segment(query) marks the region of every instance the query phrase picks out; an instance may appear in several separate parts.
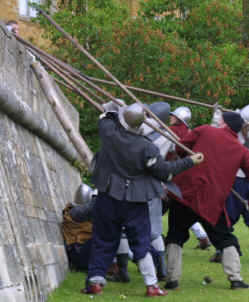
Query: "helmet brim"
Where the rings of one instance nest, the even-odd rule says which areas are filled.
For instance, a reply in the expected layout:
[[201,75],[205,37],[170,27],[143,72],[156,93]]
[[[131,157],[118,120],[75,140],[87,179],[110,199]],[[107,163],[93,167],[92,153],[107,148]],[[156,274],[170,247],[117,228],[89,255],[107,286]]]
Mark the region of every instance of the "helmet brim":
[[131,132],[138,134],[140,133],[140,128],[142,127],[138,126],[140,127],[132,127],[129,125],[128,124],[125,120],[124,116],[124,112],[128,106],[123,106],[119,108],[118,115],[120,123],[125,129]]
[[187,121],[184,121],[184,120],[180,118],[172,112],[171,111],[169,115],[173,115],[175,117],[180,121],[183,122],[189,129],[189,125],[185,122]]

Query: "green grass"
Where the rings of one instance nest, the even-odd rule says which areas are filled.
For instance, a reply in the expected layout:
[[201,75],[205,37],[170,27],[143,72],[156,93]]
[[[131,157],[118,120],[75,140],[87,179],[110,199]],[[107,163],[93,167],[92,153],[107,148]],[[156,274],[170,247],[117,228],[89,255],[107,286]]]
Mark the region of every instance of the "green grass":
[[[182,276],[180,282],[180,287],[178,291],[169,291],[169,294],[165,297],[149,298],[145,298],[145,288],[142,277],[137,271],[136,266],[132,263],[129,264],[129,271],[131,279],[131,283],[125,284],[108,282],[107,286],[103,290],[103,295],[93,296],[80,294],[80,289],[84,287],[85,274],[76,272],[68,273],[65,280],[61,284],[59,288],[52,292],[47,301],[48,302],[85,302],[89,301],[102,302],[126,302],[141,302],[145,299],[152,299],[167,300],[167,302],[183,301],[184,302],[234,302],[249,302],[249,290],[241,290],[233,291],[229,289],[230,283],[227,281],[220,264],[209,263],[208,259],[214,252],[214,247],[207,251],[194,250],[197,242],[191,233],[191,239],[185,245],[183,251],[183,257]],[[241,220],[235,227],[235,234],[238,236],[243,254],[241,258],[242,268],[242,276],[245,282],[249,282],[249,255],[248,250],[249,246],[248,237],[248,229]],[[206,274],[213,279],[212,283],[205,285],[202,284],[203,278]],[[165,282],[160,282],[162,287]],[[125,294],[125,297],[120,296]]]

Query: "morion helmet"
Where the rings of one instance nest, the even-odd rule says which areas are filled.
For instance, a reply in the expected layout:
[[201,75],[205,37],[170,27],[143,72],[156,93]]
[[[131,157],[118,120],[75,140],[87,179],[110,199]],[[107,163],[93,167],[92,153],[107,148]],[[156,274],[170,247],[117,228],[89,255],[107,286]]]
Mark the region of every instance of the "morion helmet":
[[127,130],[135,133],[139,133],[141,124],[143,123],[145,118],[144,109],[139,104],[135,103],[133,104],[128,106],[124,106],[119,109],[119,120],[122,126]]
[[97,189],[93,189],[89,186],[86,184],[82,183],[79,187],[75,195],[74,202],[78,204],[82,204],[87,203],[92,201],[92,199],[93,195],[97,195]]
[[164,102],[156,102],[148,106],[148,107],[161,121],[165,123],[167,120],[169,116],[170,112],[170,105],[168,103]]
[[240,112],[241,117],[247,122],[249,122],[249,105],[247,105],[241,109]]
[[175,117],[181,121],[188,127],[189,127],[188,124],[190,122],[191,118],[191,112],[189,108],[184,106],[180,106],[182,107],[179,107],[169,114],[176,116]]

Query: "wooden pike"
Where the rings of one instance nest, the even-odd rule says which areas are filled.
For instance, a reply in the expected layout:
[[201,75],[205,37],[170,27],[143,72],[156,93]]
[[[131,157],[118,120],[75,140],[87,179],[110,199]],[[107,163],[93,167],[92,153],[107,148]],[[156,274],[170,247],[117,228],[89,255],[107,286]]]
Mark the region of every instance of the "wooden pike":
[[[153,91],[137,87],[126,85],[125,85],[128,89],[146,94],[150,95],[155,96],[169,100],[177,101],[180,102],[187,103],[192,105],[196,105],[200,106],[205,107],[212,110],[214,109],[214,105],[210,104],[203,103],[198,101],[195,101],[191,99],[188,99],[181,97],[174,96],[163,93]],[[91,81],[105,84],[115,86],[117,86],[118,85],[114,82],[102,79],[100,79],[92,77],[88,77]],[[220,106],[220,109],[225,112],[234,112],[234,110],[224,108]]]
[[[90,86],[94,88],[101,93],[117,104],[123,106],[119,101],[106,91],[102,89],[96,85],[91,82],[89,77],[83,75],[78,71],[62,61],[48,54],[42,50],[34,46],[30,43],[17,36],[18,40],[29,48],[29,50],[37,56],[37,58],[41,60],[46,66],[60,77],[62,78],[64,82],[63,85],[75,92],[79,95],[83,97],[88,101],[89,101],[87,95],[83,94],[80,89],[77,88],[68,78],[68,72],[66,75],[59,71],[58,72],[58,67],[59,66],[83,81],[84,81]],[[147,120],[145,120],[145,124],[146,124],[154,130],[172,142],[180,147],[186,152],[191,155],[195,153],[182,144],[176,139],[168,135],[163,131],[152,124]],[[103,112],[103,108],[100,109],[99,105],[92,100],[91,99],[90,103],[94,105],[95,108],[102,112]]]
[[[100,105],[91,99],[85,94],[76,86],[71,82],[68,78],[69,75],[62,72],[58,71],[58,68],[56,67],[47,60],[32,50],[32,53],[37,56],[38,59],[44,64],[52,71],[56,74],[63,79],[64,83],[55,78],[56,81],[75,92],[79,95],[83,97],[92,104],[95,108],[101,112],[105,111],[104,110]],[[163,136],[168,139],[172,142],[176,144],[180,147],[186,152],[192,155],[194,152],[179,142],[177,141],[160,129],[156,127],[151,123],[147,120],[145,120],[145,123],[155,131],[156,131]],[[121,106],[124,104],[122,104],[114,98],[114,102]]]
[[42,66],[37,62],[33,62],[32,66],[42,87],[45,94],[60,122],[71,141],[80,155],[83,161],[89,169],[93,155],[91,151],[83,139],[79,134],[74,128],[71,122],[60,103],[58,95],[52,84],[51,79]]
[[[64,85],[68,88],[75,92],[86,99],[88,101],[98,110],[102,113],[104,111],[103,107],[98,104],[81,92],[81,90],[76,87],[67,77],[67,76],[60,72],[52,65],[43,58],[39,56],[39,60],[43,63],[52,71],[64,80],[65,83],[61,83]],[[155,131],[156,131],[163,136],[169,140],[183,149],[183,150],[191,155],[196,154],[191,150],[189,149],[178,141],[177,141],[169,135],[168,135],[163,131],[155,126],[147,120],[144,121],[145,125],[146,124],[150,127]],[[121,106],[124,105],[115,99],[114,98],[114,102]]]
[[[43,57],[43,61],[44,59],[46,63],[52,65],[56,70],[64,75],[74,83],[74,84],[78,86],[82,89],[86,91],[95,98],[102,104],[106,102],[105,101],[90,89],[81,83],[74,77],[72,76],[70,72],[66,71],[65,70],[57,67],[55,62],[47,58],[45,60]],[[38,55],[35,51],[31,50],[31,52],[42,60],[42,57]]]
[[[39,11],[52,25],[56,27],[58,31],[62,33],[66,38],[82,52],[96,65],[107,75],[115,82],[115,85],[117,85],[123,90],[136,102],[140,104],[140,105],[148,115],[154,118],[159,124],[161,126],[168,132],[172,135],[174,139],[168,136],[163,132],[159,129],[155,128],[152,124],[147,122],[149,126],[172,141],[177,145],[184,149],[186,152],[192,155],[195,154],[194,152],[185,146],[179,143],[179,137],[172,131],[150,110],[134,95],[128,90],[128,86],[131,89],[149,94],[155,95],[161,97],[169,99],[173,99],[177,101],[181,101],[187,103],[201,106],[213,109],[214,105],[211,105],[179,97],[175,97],[167,95],[162,93],[152,92],[152,91],[124,85],[117,79],[83,47],[66,32],[50,17],[41,9]],[[241,196],[236,192],[232,189],[233,194],[241,201]],[[234,111],[228,109],[220,108],[224,111]],[[76,90],[79,90],[74,88],[74,85],[70,85]],[[88,101],[89,99],[88,95],[87,97]],[[114,102],[117,102],[115,98]]]
[[101,112],[105,111],[104,110],[101,105],[100,105],[93,100],[86,94],[81,90],[72,82],[68,79],[66,75],[59,71],[58,70],[58,69],[51,64],[45,59],[40,56],[36,57],[52,71],[64,80],[65,83],[73,90],[83,97],[98,110]]
[[29,51],[36,54],[40,57],[45,57],[47,61],[55,63],[52,65],[56,66],[57,69],[61,70],[61,68],[65,70],[76,77],[76,78],[85,82],[86,83],[91,87],[95,89],[110,100],[115,101],[116,100],[112,95],[95,84],[90,80],[89,81],[89,77],[84,75],[77,70],[71,66],[47,53],[28,42],[17,36],[16,36],[19,42],[23,44],[28,47]]
[[231,191],[237,199],[243,203],[247,211],[249,210],[249,208],[248,201],[244,199],[241,195],[232,188]]
[[[118,86],[115,82],[97,78],[87,76],[83,74],[83,73],[66,63],[40,49],[23,39],[18,36],[16,36],[17,40],[32,49],[36,51],[40,54],[44,56],[48,59],[52,60],[58,65],[65,69],[79,79],[82,80],[87,83],[96,89],[99,87],[94,85],[92,82],[95,82],[109,85],[114,86]],[[212,110],[214,109],[214,105],[208,104],[190,99],[188,99],[181,97],[174,96],[163,93],[150,90],[132,86],[127,85],[123,85],[127,88],[131,90],[150,95],[155,96],[169,100],[181,102],[200,106],[205,107]],[[225,112],[234,112],[233,110],[221,107],[220,108],[221,110]],[[107,95],[109,99],[113,100],[111,95]]]
[[100,69],[110,78],[123,90],[136,102],[140,104],[140,105],[148,115],[152,117],[157,121],[159,125],[165,129],[168,132],[177,140],[179,140],[179,137],[168,127],[150,110],[132,93],[115,77],[99,62],[81,45],[74,39],[73,40],[72,36],[62,29],[51,17],[46,14],[43,10],[39,9],[39,11],[56,29],[63,34],[63,36],[67,38],[72,44],[84,54]]

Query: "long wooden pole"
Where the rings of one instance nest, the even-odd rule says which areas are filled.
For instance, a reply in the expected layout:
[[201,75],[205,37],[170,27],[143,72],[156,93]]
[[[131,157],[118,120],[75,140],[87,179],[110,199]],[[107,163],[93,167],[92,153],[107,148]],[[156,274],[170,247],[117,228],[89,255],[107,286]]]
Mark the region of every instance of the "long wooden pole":
[[72,76],[70,72],[66,71],[65,69],[61,69],[56,66],[55,62],[49,59],[50,58],[45,59],[39,55],[36,51],[31,50],[32,53],[40,60],[45,60],[45,62],[51,66],[52,65],[56,70],[64,75],[69,79],[76,85],[80,87],[82,89],[86,91],[95,98],[102,104],[106,102],[105,101],[90,89],[81,83],[74,77]]
[[[48,59],[55,62],[58,65],[65,69],[79,79],[85,82],[89,85],[96,89],[99,86],[94,86],[93,82],[105,84],[113,86],[118,86],[115,82],[97,78],[87,76],[78,70],[66,63],[40,49],[23,39],[18,36],[16,37],[20,42],[44,56]],[[154,91],[133,86],[125,85],[128,89],[142,93],[150,95],[155,96],[169,100],[181,102],[189,104],[194,105],[202,106],[212,110],[214,109],[214,105],[208,104],[190,99],[188,99],[181,97],[174,96],[159,92]],[[234,112],[233,110],[222,107],[220,109],[225,112]],[[107,95],[108,98],[112,99],[112,95]]]
[[123,90],[136,102],[140,104],[140,105],[148,115],[154,118],[159,124],[162,127],[168,132],[176,139],[178,140],[179,138],[176,134],[159,119],[152,111],[148,108],[132,93],[114,76],[99,62],[81,45],[75,40],[54,21],[51,17],[46,14],[43,10],[39,9],[39,11],[56,29],[60,32],[78,49],[84,54],[100,69],[109,77]]
[[77,70],[68,64],[65,63],[57,58],[54,57],[42,50],[36,47],[30,43],[17,36],[16,36],[18,40],[26,46],[28,47],[29,51],[30,51],[40,57],[45,57],[47,61],[55,63],[52,65],[57,65],[56,68],[61,70],[61,68],[67,71],[71,74],[73,75],[80,80],[84,81],[86,83],[90,86],[95,89],[110,100],[111,100],[115,101],[115,97],[114,97],[108,92],[102,89],[91,81],[88,76],[83,75]]
[[83,97],[98,110],[101,112],[103,112],[104,111],[101,105],[100,105],[93,100],[86,94],[81,90],[73,83],[68,79],[66,75],[62,73],[56,68],[52,65],[45,59],[40,56],[38,56],[38,59],[44,64],[52,71],[60,77],[66,82],[66,84],[70,86],[72,90],[73,90]]
[[[93,100],[89,99],[89,97],[81,92],[76,86],[72,84],[72,82],[68,80],[67,76],[63,75],[62,74],[62,73],[58,71],[58,67],[53,66],[46,60],[37,54],[38,53],[45,56],[48,59],[54,63],[56,63],[62,67],[64,67],[69,72],[74,74],[78,74],[82,80],[87,82],[90,85],[94,85],[97,89],[97,90],[106,95],[113,101],[119,105],[122,105],[111,95],[97,86],[91,83],[88,79],[86,79],[90,77],[85,77],[76,71],[72,69],[70,65],[66,64],[41,50],[35,47],[30,43],[26,41],[19,37],[19,41],[29,47],[38,58],[49,68],[63,79],[71,88],[71,89],[77,93],[82,96],[97,108],[99,111],[103,111],[102,107],[97,106]],[[147,120],[145,120],[145,123],[154,130],[171,141],[172,142],[180,147],[186,152],[193,156],[194,152],[179,142],[179,138],[177,137],[172,137],[168,135],[164,132],[158,128],[156,127]],[[161,121],[160,120],[155,116],[157,120]]]
[[[39,58],[43,64],[44,63],[48,68],[59,76],[65,81],[68,88],[77,93],[91,103],[97,109],[102,112],[104,111],[103,107],[87,97],[87,95],[81,92],[81,90],[76,87],[67,77],[67,76],[60,72],[53,66],[43,58],[39,57]],[[169,135],[168,135],[163,131],[155,126],[147,120],[144,121],[145,125],[146,124],[154,130],[169,140],[173,143],[177,145],[181,148],[186,152],[191,155],[195,154],[194,152],[182,144],[177,140]],[[114,98],[114,102],[121,106],[124,105],[115,99]]]
[[[104,90],[100,88],[87,79],[88,77],[83,76],[73,68],[71,70],[71,66],[48,54],[42,50],[34,46],[30,43],[17,36],[18,40],[26,46],[27,46],[30,51],[42,62],[52,71],[65,81],[59,83],[70,89],[74,92],[83,97],[88,101],[89,101],[85,94],[82,94],[80,90],[74,85],[72,83],[67,77],[67,76],[62,74],[59,70],[58,66],[55,67],[55,63],[56,64],[65,69],[69,72],[77,76],[91,86],[95,88],[100,92],[116,103],[122,106],[122,104],[118,101],[110,94]],[[153,129],[186,151],[187,153],[192,154],[193,152],[189,149],[184,146],[161,130],[150,123],[146,119],[145,123]],[[102,111],[98,105],[94,104],[94,107],[100,111]],[[91,100],[92,105],[93,104],[94,100]],[[53,63],[53,65],[50,64],[51,60]],[[54,79],[57,81],[59,79]],[[46,59],[43,58],[46,57]]]
[[[101,69],[111,78],[113,79],[115,83],[112,83],[108,81],[91,78],[87,77],[89,79],[101,82],[105,81],[107,83],[115,85],[119,85],[128,95],[143,107],[146,112],[156,120],[158,121],[160,125],[173,135],[174,139],[167,135],[162,131],[149,122],[145,121],[147,125],[167,138],[177,145],[181,147],[184,151],[192,155],[195,154],[194,152],[179,142],[179,138],[164,124],[146,107],[144,106],[142,102],[133,95],[127,88],[128,87],[131,89],[149,94],[155,95],[161,97],[172,99],[183,102],[202,106],[213,109],[213,105],[206,104],[191,100],[178,97],[171,96],[161,93],[154,92],[152,91],[134,87],[124,85],[120,82],[96,60],[81,46],[68,34],[62,29],[48,16],[41,10],[39,11],[61,32],[75,45],[80,49]],[[232,189],[231,190],[233,193],[240,201],[244,201],[242,197]],[[71,89],[79,93],[79,89],[70,82]],[[86,160],[86,154],[82,154],[82,156],[86,161],[89,166],[89,160],[90,159]],[[90,102],[90,98],[87,95],[83,94],[86,99]],[[103,108],[100,109],[99,106],[94,106],[101,111],[103,111]],[[232,110],[221,108],[224,111],[232,111]],[[67,81],[66,77],[62,77]],[[112,100],[117,102],[116,99]],[[248,210],[248,203],[247,208]],[[64,64],[67,65],[69,64]]]
[[[40,56],[34,51],[33,53],[35,54],[40,61],[44,64],[52,71],[64,80],[66,87],[70,89],[86,99],[88,101],[97,109],[101,112],[105,111],[104,110],[102,106],[95,102],[84,93],[67,78],[68,74],[62,74],[64,73],[59,71],[56,67],[51,64],[45,59]],[[186,152],[192,155],[195,153],[182,144],[177,140],[168,135],[163,131],[155,126],[147,120],[145,120],[145,123],[155,131],[156,131],[163,136],[172,142],[180,147]],[[118,104],[118,105],[122,105],[121,103],[114,98],[114,102]]]
[[60,101],[57,93],[48,74],[42,66],[37,61],[32,64],[33,71],[34,70],[46,96],[53,109],[55,113],[62,125],[64,129],[74,146],[79,153],[82,159],[89,169],[93,157],[92,153],[88,146],[83,139],[75,129],[60,103]]
[[237,192],[232,188],[231,187],[231,191],[237,199],[243,203],[247,211],[249,210],[249,206],[247,200],[246,200]]
[[[191,99],[188,99],[181,97],[174,96],[159,92],[157,92],[150,90],[137,87],[126,85],[127,88],[131,90],[139,92],[150,95],[155,96],[169,100],[177,101],[190,104],[192,105],[196,105],[208,108],[213,110],[215,105],[203,103],[198,101],[195,101]],[[110,81],[102,79],[100,79],[92,77],[88,77],[90,80],[96,82],[114,86],[117,86],[115,82]],[[220,109],[225,112],[234,112],[234,110],[224,108],[220,106]]]

